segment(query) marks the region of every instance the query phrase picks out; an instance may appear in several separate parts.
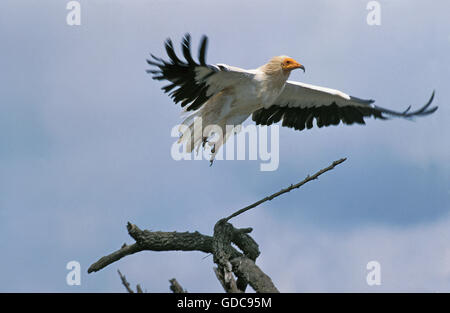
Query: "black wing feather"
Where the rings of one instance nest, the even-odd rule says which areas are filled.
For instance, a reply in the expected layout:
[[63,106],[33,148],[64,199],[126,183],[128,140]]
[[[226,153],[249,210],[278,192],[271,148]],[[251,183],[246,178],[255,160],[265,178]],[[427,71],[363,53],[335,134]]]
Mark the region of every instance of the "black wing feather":
[[[200,43],[198,56],[199,64],[192,58],[191,49],[191,36],[187,34],[183,37],[181,48],[185,61],[181,60],[176,54],[172,42],[170,38],[165,41],[165,49],[169,58],[168,62],[151,54],[152,60],[146,60],[149,65],[159,68],[155,70],[147,70],[147,73],[153,74],[152,78],[156,80],[167,80],[171,83],[161,88],[165,93],[169,94],[176,104],[180,102],[182,107],[186,107],[187,111],[195,110],[199,108],[211,97],[206,95],[208,87],[203,81],[209,76],[221,69],[206,64],[206,55],[208,38],[203,36]],[[195,80],[196,73],[195,68],[199,66],[205,66],[212,70],[211,74],[203,78],[202,83]]]
[[[270,125],[283,119],[282,126],[293,128],[297,130],[309,129],[313,127],[313,121],[316,120],[316,124],[319,128],[325,126],[334,125],[338,125],[341,121],[345,124],[350,125],[354,123],[365,124],[364,118],[369,117],[373,117],[376,119],[386,119],[390,116],[400,117],[409,119],[418,116],[423,116],[431,114],[436,111],[438,107],[429,108],[434,98],[435,93],[434,90],[429,100],[423,107],[415,111],[410,112],[411,105],[404,112],[397,112],[370,104],[374,101],[367,101],[367,106],[355,106],[351,105],[345,106],[339,106],[334,102],[330,104],[317,107],[305,107],[307,108],[283,106],[275,104],[267,108],[259,109],[253,113],[252,118],[258,125]],[[351,97],[353,99],[361,100]]]

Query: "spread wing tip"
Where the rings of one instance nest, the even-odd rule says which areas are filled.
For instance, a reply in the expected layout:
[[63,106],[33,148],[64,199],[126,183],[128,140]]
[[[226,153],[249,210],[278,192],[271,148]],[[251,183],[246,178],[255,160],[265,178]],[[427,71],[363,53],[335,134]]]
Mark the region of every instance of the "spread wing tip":
[[435,90],[434,89],[430,98],[426,104],[416,111],[410,112],[411,106],[409,106],[406,110],[402,112],[398,112],[374,105],[374,109],[378,110],[379,111],[388,115],[406,118],[412,118],[416,116],[424,116],[429,115],[435,112],[438,108],[438,106],[433,107],[429,108],[434,99],[435,94]]
[[196,80],[196,68],[200,66],[208,67],[213,72],[219,71],[214,67],[206,64],[206,57],[208,38],[205,34],[201,38],[198,54],[198,62],[196,62],[192,56],[191,49],[191,35],[186,33],[181,42],[181,53],[178,57],[172,41],[169,37],[165,40],[164,45],[168,58],[167,60],[155,56],[150,54],[151,58],[147,59],[147,63],[155,68],[146,70],[147,73],[151,74],[154,80],[168,80],[170,84],[161,88],[166,93],[168,93],[175,103],[181,102],[182,107],[188,106],[187,110],[194,110],[201,106],[208,98],[206,94],[207,86],[204,82],[200,82]]

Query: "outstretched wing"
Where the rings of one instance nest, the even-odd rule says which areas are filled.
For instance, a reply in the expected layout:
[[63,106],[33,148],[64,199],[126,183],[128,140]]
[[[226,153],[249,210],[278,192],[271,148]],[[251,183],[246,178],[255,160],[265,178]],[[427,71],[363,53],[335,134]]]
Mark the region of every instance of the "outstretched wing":
[[372,117],[381,119],[385,119],[389,116],[408,118],[427,115],[436,111],[437,107],[428,108],[434,99],[434,90],[429,100],[423,107],[416,111],[410,112],[410,106],[403,112],[398,112],[373,105],[374,100],[365,100],[350,96],[337,90],[291,81],[287,81],[285,88],[273,105],[267,108],[263,108],[258,110],[253,113],[252,118],[257,124],[268,125],[282,121],[282,126],[290,127],[299,130],[308,129],[312,128],[314,119],[316,120],[316,124],[319,128],[324,126],[337,125],[341,122],[350,125],[354,123],[365,124],[364,117]]
[[244,80],[249,80],[253,78],[254,72],[241,69],[223,64],[211,65],[206,64],[207,36],[202,36],[198,55],[199,63],[195,62],[191,55],[190,46],[191,38],[189,34],[186,34],[182,42],[182,50],[185,60],[181,60],[176,54],[171,40],[167,39],[165,43],[165,48],[170,60],[166,61],[151,54],[153,60],[147,60],[147,64],[158,67],[153,70],[147,70],[147,72],[153,74],[153,79],[160,80],[167,80],[171,83],[161,88],[172,97],[175,103],[181,102],[181,107],[185,107],[186,111],[195,110],[199,108],[211,97],[222,90],[226,88],[240,83]]

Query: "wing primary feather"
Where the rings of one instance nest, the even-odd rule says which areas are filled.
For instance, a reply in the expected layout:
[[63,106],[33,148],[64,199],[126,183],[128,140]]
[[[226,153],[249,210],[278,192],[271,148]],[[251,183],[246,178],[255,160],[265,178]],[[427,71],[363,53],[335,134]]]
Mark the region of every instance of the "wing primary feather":
[[160,58],[155,56],[156,55],[150,54],[151,57],[157,61],[159,61],[161,63],[165,63],[163,59]]
[[183,63],[177,56],[174,50],[173,44],[170,38],[168,38],[165,43],[165,48],[168,55],[174,64],[178,64]]
[[374,105],[374,109],[375,109],[381,112],[389,115],[407,118],[411,118],[415,116],[423,116],[431,114],[435,112],[438,108],[437,106],[432,108],[428,109],[431,104],[433,100],[435,95],[435,91],[433,91],[431,96],[427,103],[422,107],[416,111],[410,112],[409,113],[411,105],[403,112],[398,112]]
[[185,58],[189,65],[193,66],[197,64],[196,63],[193,59],[190,50],[190,41],[191,39],[190,34],[186,34],[182,42],[182,48],[183,54]]
[[[188,32],[183,38],[181,42],[181,50],[185,60],[178,57],[175,51],[171,38],[166,39],[164,44],[166,52],[168,56],[168,60],[166,61],[150,53],[151,58],[146,60],[149,65],[157,67],[157,69],[150,69],[146,72],[152,74],[152,78],[156,80],[167,80],[172,83],[162,87],[163,92],[168,93],[175,103],[181,102],[181,106],[186,108],[187,112],[198,108],[210,98],[205,94],[208,87],[204,81],[219,70],[211,66],[206,64],[206,57],[208,38],[204,35],[199,46],[199,64],[192,58],[191,49],[191,37]],[[208,68],[211,73],[207,73],[202,79],[202,81],[196,81],[196,67],[203,66]]]
[[199,58],[200,65],[205,66],[206,66],[206,53],[208,42],[208,38],[205,36],[202,37],[200,48],[199,51],[198,59]]

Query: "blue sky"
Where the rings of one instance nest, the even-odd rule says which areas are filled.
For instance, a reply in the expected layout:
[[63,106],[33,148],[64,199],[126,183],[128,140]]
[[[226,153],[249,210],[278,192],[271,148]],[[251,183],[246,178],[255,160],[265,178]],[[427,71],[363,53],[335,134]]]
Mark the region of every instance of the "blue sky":
[[[0,82],[0,235],[2,291],[63,292],[123,292],[116,270],[120,269],[132,283],[139,283],[152,292],[168,292],[168,279],[175,277],[188,291],[222,291],[212,271],[213,261],[200,253],[146,252],[128,257],[95,274],[86,274],[87,267],[100,257],[117,249],[125,242],[132,242],[124,228],[128,220],[142,228],[167,231],[199,231],[210,235],[216,220],[281,188],[299,180],[341,157],[349,157],[345,163],[305,187],[265,204],[232,221],[236,226],[251,227],[263,253],[257,262],[283,292],[318,291],[450,291],[450,144],[449,84],[450,70],[449,1],[381,1],[381,26],[367,26],[367,1],[193,1],[81,1],[81,26],[66,25],[66,1],[4,1],[0,3],[0,39],[2,50]],[[339,89],[358,97],[375,99],[378,105],[398,110],[424,104],[434,88],[439,109],[434,115],[413,121],[399,120],[382,121],[368,120],[366,126],[339,126],[301,132],[280,128],[280,166],[276,172],[259,172],[259,161],[218,161],[210,168],[207,161],[173,161],[169,151],[175,139],[170,136],[170,129],[180,122],[180,110],[160,89],[164,84],[153,81],[145,72],[148,53],[164,56],[163,41],[170,36],[177,45],[185,32],[191,32],[196,47],[202,33],[210,37],[208,61],[250,68],[258,67],[274,55],[287,54],[302,62],[308,71],[293,73],[291,79]],[[382,285],[370,287],[366,283],[366,263],[374,259],[381,263]],[[81,286],[66,285],[66,262],[78,260],[82,268]]]

